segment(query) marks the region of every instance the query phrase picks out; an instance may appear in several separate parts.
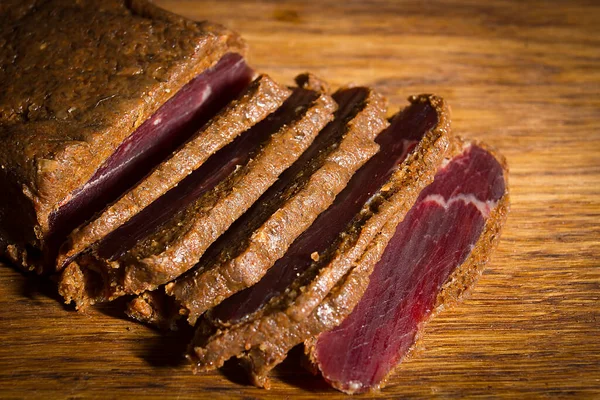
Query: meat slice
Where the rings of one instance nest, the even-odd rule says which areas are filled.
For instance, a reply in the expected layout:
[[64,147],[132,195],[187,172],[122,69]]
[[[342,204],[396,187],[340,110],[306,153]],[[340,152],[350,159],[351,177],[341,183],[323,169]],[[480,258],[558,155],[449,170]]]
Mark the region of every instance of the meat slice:
[[[199,110],[208,114],[207,104],[217,105],[237,95],[250,81],[252,73],[236,53],[244,54],[245,46],[238,35],[215,24],[190,21],[160,9],[145,1],[105,0],[100,8],[95,1],[70,2],[50,0],[36,3],[34,7],[5,6],[9,12],[0,14],[0,41],[3,45],[0,54],[0,163],[0,185],[7,190],[0,194],[0,254],[29,269],[53,264],[57,248],[65,234],[106,205],[104,195],[113,200],[120,195],[121,185],[130,185],[147,172],[146,166],[158,160],[171,143],[186,141],[186,130],[161,129],[169,124],[142,125],[176,95],[188,105],[192,116]],[[213,77],[210,84],[211,94],[202,75]]]
[[[305,323],[307,332],[318,337],[307,341],[306,351],[315,366],[332,386],[347,393],[359,393],[380,388],[393,369],[409,352],[425,322],[440,309],[452,304],[473,284],[499,238],[500,229],[507,214],[509,203],[506,180],[507,176],[505,162],[477,144],[465,143],[437,174],[433,183],[423,190],[414,206],[397,228],[391,230],[391,238],[379,262],[363,263],[351,273],[343,284],[323,302]],[[372,248],[377,251],[385,246],[385,239]],[[345,314],[353,309],[352,313],[345,319]],[[342,324],[329,331],[341,320]],[[379,257],[369,257],[374,261]]]
[[67,302],[73,300],[79,308],[95,302],[110,300],[125,294],[137,294],[147,290],[153,290],[177,277],[196,264],[209,245],[215,240],[274,183],[278,176],[304,152],[318,133],[333,117],[336,105],[330,96],[313,91],[297,88],[279,110],[240,136],[208,159],[202,166],[187,177],[183,181],[92,247],[90,251],[78,256],[63,272],[59,290]]
[[[116,229],[173,187],[193,171],[197,169],[215,152],[233,140],[240,134],[265,118],[281,106],[292,92],[276,83],[265,74],[257,78],[238,98],[230,103],[200,129],[183,147],[172,154],[165,162],[158,165],[151,173],[132,189],[124,194],[118,201],[106,209],[97,218],[73,231],[63,246],[57,263],[60,269],[81,252]],[[212,87],[210,95],[199,97],[219,97],[219,103],[231,97],[218,87],[207,86],[206,81],[202,83],[206,90]],[[182,104],[177,94],[171,112],[183,109],[189,113],[189,101]],[[160,117],[153,116],[145,125],[155,125],[156,118],[168,120],[168,117],[159,111]]]
[[332,289],[352,268],[386,223],[397,223],[411,207],[422,188],[429,184],[442,161],[449,143],[449,120],[448,111],[442,98],[425,95],[410,98],[411,104],[392,119],[391,126],[379,135],[375,141],[381,146],[380,152],[370,159],[353,177],[346,188],[337,197],[332,206],[318,217],[311,227],[302,234],[259,283],[229,298],[200,321],[189,355],[195,371],[202,371],[220,367],[229,357],[236,356],[244,358],[255,383],[262,386],[268,385],[267,372],[284,359],[289,349],[307,339],[302,330],[302,321],[311,315]]
[[339,107],[334,120],[326,126],[309,148],[257,202],[254,206],[235,223],[215,244],[205,255],[194,271],[166,285],[166,292],[175,298],[188,318],[189,324],[194,324],[199,316],[235,293],[258,282],[277,259],[283,256],[292,242],[311,225],[315,218],[333,202],[335,197],[346,185],[354,172],[364,164],[380,148],[372,141],[388,124],[385,118],[385,100],[369,88],[357,87],[337,91],[333,96]]

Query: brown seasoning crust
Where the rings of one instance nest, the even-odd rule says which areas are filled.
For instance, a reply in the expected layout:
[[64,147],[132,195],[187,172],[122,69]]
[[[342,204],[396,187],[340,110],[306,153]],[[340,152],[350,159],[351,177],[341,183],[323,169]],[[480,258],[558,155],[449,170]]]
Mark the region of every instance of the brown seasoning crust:
[[[237,356],[248,369],[255,383],[260,386],[269,387],[268,372],[285,358],[289,349],[309,338],[314,327],[304,323],[319,310],[319,306],[343,277],[350,276],[359,259],[367,264],[377,262],[385,246],[377,244],[381,249],[374,253],[367,251],[378,235],[387,243],[393,232],[384,227],[396,226],[412,206],[422,189],[431,182],[448,149],[450,140],[450,123],[449,110],[442,98],[432,95],[422,95],[408,98],[411,103],[427,102],[438,112],[438,125],[428,132],[370,203],[361,211],[350,229],[343,233],[339,242],[332,247],[328,254],[320,255],[319,260],[313,264],[313,270],[297,281],[282,295],[273,299],[250,319],[230,328],[216,328],[205,320],[201,322],[190,348],[188,358],[192,361],[194,372],[205,371],[220,367],[229,358]],[[351,297],[349,293],[342,298]]]
[[231,103],[208,122],[194,138],[189,141],[169,159],[157,166],[152,173],[108,208],[95,220],[74,230],[61,250],[57,264],[60,270],[65,262],[116,229],[159,197],[175,186],[189,174],[200,167],[211,155],[230,142],[237,136],[265,118],[281,106],[291,93],[290,90],[278,84],[266,75],[262,75],[252,82],[241,97]]
[[[50,213],[69,200],[71,193],[84,184],[125,138],[191,79],[214,64],[228,51],[245,53],[245,45],[238,35],[220,26],[202,22],[193,22],[163,10],[143,0],[84,0],[77,2],[62,0],[37,1],[29,0],[14,7],[14,1],[0,7],[0,140],[0,165],[6,174],[6,179],[18,189],[21,202],[30,203],[31,234],[27,243],[37,248],[48,230]],[[19,264],[28,264],[24,243],[15,243],[5,238],[0,252]]]
[[[282,127],[247,165],[237,170],[208,193],[179,213],[153,234],[139,242],[120,259],[113,261],[104,260],[95,256],[94,252],[84,254],[64,269],[59,291],[67,303],[74,301],[78,310],[96,302],[109,301],[126,294],[138,294],[145,291],[155,290],[158,286],[174,279],[196,264],[206,249],[245,211],[274,183],[278,176],[304,152],[321,129],[330,121],[337,106],[330,96],[321,93],[310,105],[301,110],[294,121]],[[96,274],[96,284],[86,287],[87,278],[74,280],[71,276],[75,276]]]
[[343,136],[310,161],[310,165],[293,178],[285,192],[260,207],[255,219],[264,222],[260,225],[252,223],[232,237],[228,237],[228,244],[214,258],[202,260],[199,269],[192,274],[167,285],[166,292],[177,299],[182,308],[181,313],[188,316],[188,322],[194,326],[198,317],[233,294],[258,282],[275,262],[284,255],[291,243],[310,226],[319,214],[332,204],[336,196],[346,185],[356,170],[378,151],[379,146],[372,140],[390,124],[385,120],[386,102],[382,96],[370,89],[364,88],[367,94],[364,100],[357,104],[350,120],[346,124]]
[[[505,158],[495,150],[483,143],[476,141],[466,141],[460,138],[455,139],[447,159],[451,160],[464,152],[466,146],[475,145],[488,151],[502,166],[506,190],[485,223],[483,231],[470,254],[464,262],[454,270],[442,287],[437,296],[434,308],[425,321],[420,324],[417,331],[415,342],[400,362],[405,361],[419,345],[427,323],[445,309],[454,307],[460,302],[474,285],[483,271],[500,239],[501,230],[506,220],[510,207],[510,201],[508,181],[509,170]],[[319,333],[332,329],[340,324],[351,312],[366,290],[369,282],[369,277],[377,261],[383,252],[384,244],[380,254],[375,262],[362,264],[350,273],[346,279],[329,295],[326,301],[312,314],[308,323],[314,333],[305,342],[305,353],[309,362],[310,370],[316,372],[320,369],[314,352]],[[384,387],[387,380],[394,373],[393,369],[379,386],[372,390],[378,390]],[[322,318],[330,310],[336,313],[334,317]],[[251,361],[262,362],[262,357],[253,357]],[[259,385],[264,375],[254,377]],[[388,230],[393,235],[395,231],[395,226]],[[339,390],[344,389],[330,382],[335,387]],[[374,247],[371,251],[377,251]]]

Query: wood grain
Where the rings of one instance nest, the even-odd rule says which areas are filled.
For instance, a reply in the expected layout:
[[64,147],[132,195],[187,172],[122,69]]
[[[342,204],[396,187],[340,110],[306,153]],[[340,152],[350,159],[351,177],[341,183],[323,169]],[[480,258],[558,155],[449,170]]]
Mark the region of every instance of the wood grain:
[[[600,397],[600,128],[600,4],[593,1],[393,1],[206,1],[158,1],[166,8],[191,17],[217,21],[241,32],[250,44],[252,65],[282,82],[291,83],[294,75],[309,69],[337,86],[352,82],[374,86],[389,98],[392,111],[406,104],[406,96],[430,91],[445,97],[452,106],[454,131],[465,136],[483,139],[506,155],[511,169],[512,209],[498,251],[469,298],[456,308],[444,312],[428,326],[419,351],[396,372],[385,391],[371,396],[385,398],[410,397]],[[193,376],[179,355],[187,343],[179,336],[165,336],[122,318],[117,305],[80,314],[60,305],[53,284],[0,267],[0,398],[125,398],[129,397],[210,398],[348,398],[302,370],[294,357],[276,370],[273,389],[269,392],[249,387],[233,365],[211,374]]]

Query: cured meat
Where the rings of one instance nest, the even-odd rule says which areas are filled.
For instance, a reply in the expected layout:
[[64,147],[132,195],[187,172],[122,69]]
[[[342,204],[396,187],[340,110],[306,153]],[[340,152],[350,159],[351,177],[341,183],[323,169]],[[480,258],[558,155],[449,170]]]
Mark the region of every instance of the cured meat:
[[[60,245],[71,231],[113,202],[146,175],[151,169],[162,161],[187,140],[224,106],[240,94],[249,82],[253,73],[239,54],[231,53],[226,55],[212,68],[193,79],[163,105],[125,140],[85,184],[71,195],[69,201],[50,214],[50,228],[46,245],[50,251],[48,263],[51,263]],[[118,211],[117,218],[108,218],[112,225],[119,223],[126,215]],[[127,197],[136,199],[139,193],[149,194],[144,188],[136,189]],[[186,176],[171,174],[172,186]],[[145,187],[156,187],[156,182],[152,181]],[[96,232],[100,237],[108,233],[104,228],[102,233]],[[104,217],[101,222],[108,220]]]
[[[109,207],[96,219],[72,232],[67,243],[63,247],[58,263],[59,267],[65,265],[82,251],[113,231],[178,183],[193,171],[199,168],[206,159],[240,134],[272,113],[289,97],[291,91],[277,84],[266,75],[262,75],[251,84],[240,97],[232,102],[201,128],[192,139],[163,163],[159,165],[135,187],[126,193],[114,204]],[[220,101],[229,97],[224,95]],[[178,107],[188,107],[179,104]]]
[[194,271],[165,286],[167,293],[174,297],[188,316],[188,320],[192,326],[200,315],[233,294],[258,282],[275,261],[283,255],[294,239],[310,226],[317,216],[331,204],[338,193],[344,188],[354,172],[364,164],[379,149],[373,140],[378,133],[388,125],[385,116],[385,102],[381,96],[364,87],[338,90],[333,96],[339,106],[334,119],[317,137],[311,146],[280,178],[259,200],[256,204],[233,225],[205,255]]
[[376,140],[382,150],[368,161],[354,176],[329,209],[320,215],[310,228],[299,237],[258,284],[231,297],[217,307],[205,318],[201,320],[191,347],[190,359],[196,372],[220,367],[231,356],[244,358],[256,385],[268,386],[267,372],[284,359],[289,349],[308,338],[303,322],[325,298],[333,287],[348,273],[386,223],[397,223],[413,204],[420,190],[431,182],[449,144],[449,117],[443,100],[434,96],[420,96],[410,98],[412,104],[394,117],[389,128],[379,135]]
[[[424,322],[433,315],[438,307],[444,307],[456,301],[464,291],[470,287],[482,269],[499,237],[499,232],[508,210],[508,197],[505,164],[479,145],[466,143],[458,152],[436,175],[434,182],[424,189],[403,222],[398,225],[379,262],[364,264],[338,288],[338,294],[331,295],[313,314],[311,325],[320,325],[321,332],[332,328],[331,323],[321,315],[336,313],[335,321],[345,318],[342,311],[353,309],[353,303],[359,302],[351,313],[339,326],[307,342],[307,352],[313,363],[332,386],[347,393],[358,393],[381,388],[389,374],[411,349]],[[313,334],[320,333],[313,329]]]
[[311,143],[316,135],[333,117],[336,106],[331,97],[312,91],[298,88],[277,112],[255,126],[209,158],[207,162],[172,189],[123,225],[96,244],[89,253],[82,254],[64,270],[59,290],[67,302],[72,300],[80,307],[99,301],[106,301],[125,294],[135,294],[154,289],[180,275],[197,263],[207,247],[223,233],[246,209],[250,207],[287,167],[293,163]]
[[386,123],[382,99],[366,88],[344,88],[331,97],[326,83],[308,74],[297,77],[298,88],[292,91],[261,75],[251,84],[254,73],[243,60],[245,46],[238,35],[216,24],[190,21],[162,10],[145,0],[29,0],[0,7],[0,106],[0,254],[30,270],[58,269],[60,294],[78,308],[132,294],[128,312],[135,318],[173,329],[176,318],[186,314],[189,324],[199,323],[188,353],[195,372],[219,367],[229,358],[238,356],[257,386],[269,386],[268,372],[285,358],[290,348],[303,342],[309,360],[333,386],[350,394],[380,388],[391,371],[411,351],[423,325],[438,309],[454,302],[472,285],[494,246],[509,206],[505,164],[483,145],[450,138],[448,111],[442,99],[432,95],[411,97],[409,106]]
[[[51,231],[65,232],[78,200],[90,198],[86,193],[93,185],[85,183],[106,181],[98,178],[112,176],[102,165],[122,165],[124,160],[132,159],[120,145],[164,104],[193,79],[218,62],[227,53],[243,53],[246,47],[238,35],[215,24],[193,22],[162,10],[144,1],[105,0],[99,8],[97,2],[89,0],[74,2],[50,0],[0,14],[0,41],[3,45],[0,54],[0,145],[1,185],[9,189],[0,196],[0,233],[3,237],[0,254],[29,269],[40,267],[40,252],[46,253],[46,261],[53,258],[46,242],[61,241],[49,238]],[[225,80],[232,91],[250,78],[243,68]],[[235,55],[231,54],[211,74],[232,61],[238,66]],[[128,141],[142,144],[141,138],[153,133],[147,130]],[[226,96],[235,96],[226,90]]]

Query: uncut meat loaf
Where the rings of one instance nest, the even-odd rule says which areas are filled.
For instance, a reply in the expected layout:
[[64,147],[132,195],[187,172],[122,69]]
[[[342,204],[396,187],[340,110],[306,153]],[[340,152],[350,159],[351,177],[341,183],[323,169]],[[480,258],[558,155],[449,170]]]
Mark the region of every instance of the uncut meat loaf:
[[297,87],[280,109],[214,154],[199,168],[168,192],[75,259],[63,271],[58,290],[67,302],[74,301],[78,309],[100,301],[107,301],[126,294],[138,294],[147,290],[153,290],[179,276],[197,263],[206,249],[274,183],[280,174],[296,160],[309,146],[320,130],[330,121],[337,106],[329,95]]
[[195,371],[203,371],[219,367],[230,357],[237,356],[249,371],[255,385],[269,386],[268,372],[285,358],[290,349],[310,337],[310,327],[304,323],[342,278],[348,274],[373,240],[386,224],[398,223],[413,204],[422,188],[431,182],[436,171],[442,162],[450,140],[450,122],[447,107],[442,99],[436,96],[424,95],[410,98],[411,104],[393,118],[390,126],[375,139],[382,148],[352,178],[345,189],[337,196],[334,202],[290,247],[286,253],[267,273],[259,283],[229,298],[206,314],[199,322],[189,355]]
[[372,90],[365,87],[339,89],[333,96],[339,107],[334,119],[317,137],[311,146],[293,166],[286,170],[277,183],[270,188],[253,207],[234,224],[205,255],[193,271],[166,285],[166,292],[175,298],[181,309],[180,313],[186,315],[190,324],[194,324],[197,318],[207,310],[217,305],[230,296],[258,282],[275,262],[281,257],[296,238],[312,224],[319,214],[329,207],[338,193],[342,191],[352,176],[380,147],[372,140],[387,126],[385,100]]
[[169,159],[159,165],[145,178],[113,204],[105,209],[101,214],[88,223],[74,230],[60,249],[57,265],[60,270],[81,252],[116,229],[173,187],[193,171],[197,169],[214,153],[233,140],[240,134],[265,118],[281,106],[291,93],[289,89],[276,83],[266,75],[261,75],[253,81],[239,98],[230,103],[208,122],[180,149],[173,153]]
[[[373,242],[360,263],[310,316],[311,334],[320,336],[306,340],[306,352],[314,366],[333,387],[350,394],[380,389],[397,364],[407,357],[426,321],[439,310],[453,305],[474,282],[482,270],[498,240],[509,206],[506,163],[501,157],[487,150],[483,144],[457,141],[457,145],[445,164],[437,173],[433,183],[424,189],[412,209],[397,227],[390,226]],[[384,249],[383,257],[376,263],[377,256],[368,253],[381,253]]]
[[[206,114],[224,105],[249,83],[253,75],[249,67],[238,68],[236,73],[220,81],[221,72],[237,64],[246,48],[238,35],[220,26],[204,22],[193,22],[162,10],[143,0],[82,0],[77,2],[62,0],[8,0],[0,4],[0,157],[0,254],[21,266],[30,269],[53,264],[55,253],[63,238],[74,228],[122,194],[125,186],[133,184],[195,131],[196,114]],[[210,74],[211,80],[202,79],[179,98],[189,112],[174,122],[145,124],[169,99],[173,99],[184,86],[203,74]]]

